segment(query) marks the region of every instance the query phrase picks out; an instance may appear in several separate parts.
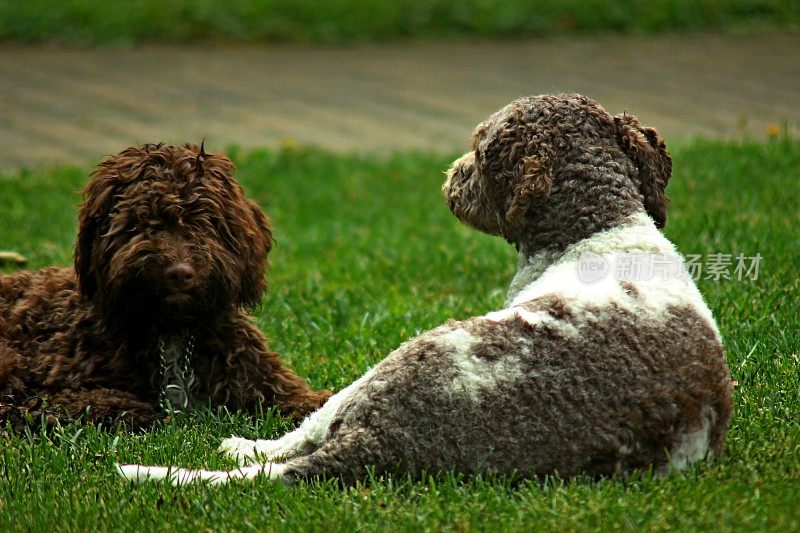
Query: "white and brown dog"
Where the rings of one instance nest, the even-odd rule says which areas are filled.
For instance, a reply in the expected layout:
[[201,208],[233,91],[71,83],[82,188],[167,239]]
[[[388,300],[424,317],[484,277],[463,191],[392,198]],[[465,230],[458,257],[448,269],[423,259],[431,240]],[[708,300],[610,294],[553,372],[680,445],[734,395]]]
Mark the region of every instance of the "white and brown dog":
[[[364,478],[372,467],[376,473],[419,474],[445,470],[473,474],[490,472],[528,476],[623,475],[636,469],[679,470],[722,449],[731,413],[732,389],[719,333],[710,311],[690,278],[681,275],[684,260],[658,229],[666,222],[665,188],[671,173],[671,160],[655,130],[642,127],[632,115],[611,116],[592,100],[578,95],[549,95],[515,100],[476,128],[471,151],[453,163],[443,189],[449,207],[460,220],[482,231],[505,238],[519,249],[519,266],[504,309],[463,321],[452,321],[403,344],[388,357],[306,419],[299,428],[276,440],[225,439],[220,450],[251,465],[227,472],[196,471],[162,467],[120,466],[120,473],[130,480],[167,479],[176,484],[199,480],[221,483],[236,478],[266,477],[284,482],[327,475],[349,482]],[[671,267],[658,272],[624,271],[619,265],[655,258]]]

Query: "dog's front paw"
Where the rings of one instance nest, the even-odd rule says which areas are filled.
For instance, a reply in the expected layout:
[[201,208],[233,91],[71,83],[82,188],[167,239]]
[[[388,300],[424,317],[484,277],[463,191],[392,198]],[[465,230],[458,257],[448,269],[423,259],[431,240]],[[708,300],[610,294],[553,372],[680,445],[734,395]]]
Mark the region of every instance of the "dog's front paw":
[[247,439],[233,436],[223,440],[218,449],[220,453],[237,461],[242,465],[251,464],[256,458],[256,447],[257,441]]
[[282,440],[250,440],[237,437],[233,437],[223,440],[217,451],[237,461],[243,466],[251,464],[255,462],[262,463],[270,462],[283,457],[288,454],[282,445]]

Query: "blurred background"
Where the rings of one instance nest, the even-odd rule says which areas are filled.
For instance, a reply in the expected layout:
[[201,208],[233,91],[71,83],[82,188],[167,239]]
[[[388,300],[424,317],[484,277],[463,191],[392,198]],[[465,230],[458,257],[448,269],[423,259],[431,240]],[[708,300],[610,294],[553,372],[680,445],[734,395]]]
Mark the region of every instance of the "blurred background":
[[800,0],[256,0],[0,0],[0,169],[72,164],[84,167],[133,143],[205,141],[213,149],[312,145],[343,152],[390,152],[410,150],[454,153],[467,148],[472,127],[517,96],[559,91],[586,93],[614,113],[627,110],[660,130],[672,142],[699,136],[737,139],[792,135],[800,121]]

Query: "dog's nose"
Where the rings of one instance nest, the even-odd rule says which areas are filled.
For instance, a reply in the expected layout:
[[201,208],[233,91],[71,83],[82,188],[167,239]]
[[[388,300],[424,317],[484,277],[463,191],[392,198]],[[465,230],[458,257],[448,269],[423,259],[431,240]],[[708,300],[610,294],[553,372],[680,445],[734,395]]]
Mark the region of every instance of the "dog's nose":
[[175,288],[182,289],[188,287],[192,282],[195,276],[195,269],[191,264],[184,262],[180,262],[172,264],[166,268],[164,274],[167,282]]

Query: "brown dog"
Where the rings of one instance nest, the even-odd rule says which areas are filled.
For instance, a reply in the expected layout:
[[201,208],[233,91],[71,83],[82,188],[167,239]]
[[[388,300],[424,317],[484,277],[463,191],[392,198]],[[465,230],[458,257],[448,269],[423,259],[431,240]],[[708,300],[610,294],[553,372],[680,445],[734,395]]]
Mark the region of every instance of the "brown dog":
[[257,204],[247,199],[233,176],[234,166],[225,156],[205,154],[202,147],[146,145],[127,149],[101,162],[85,189],[75,253],[75,268],[53,268],[0,276],[0,393],[6,409],[0,409],[0,421],[19,411],[8,407],[34,397],[43,398],[70,418],[85,415],[89,421],[123,421],[138,428],[159,419],[170,407],[178,410],[204,404],[225,405],[232,409],[254,410],[258,405],[277,405],[282,412],[300,417],[322,405],[331,393],[312,391],[301,378],[283,365],[277,354],[268,350],[265,336],[254,326],[246,310],[258,305],[267,286],[263,278],[272,241],[269,221]]

